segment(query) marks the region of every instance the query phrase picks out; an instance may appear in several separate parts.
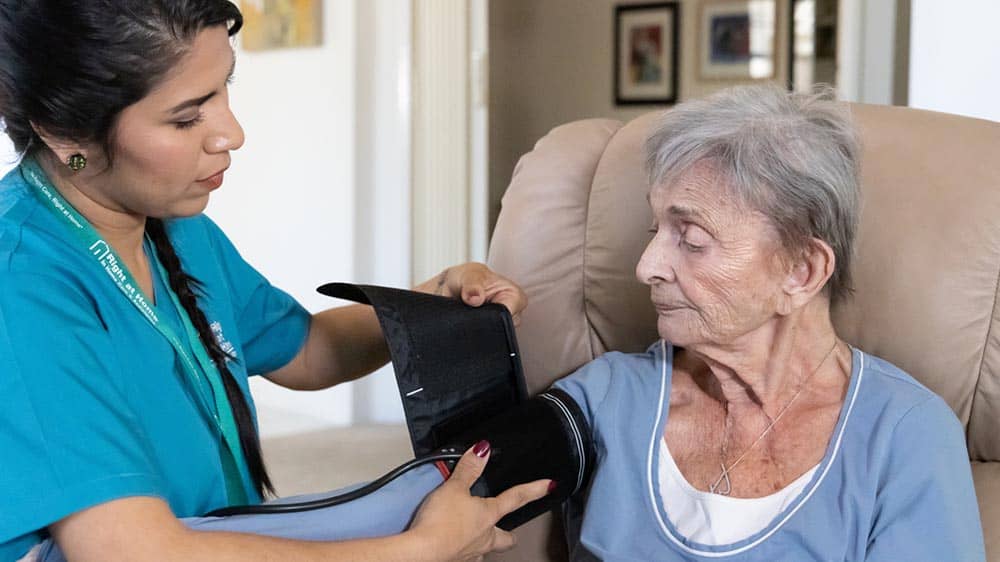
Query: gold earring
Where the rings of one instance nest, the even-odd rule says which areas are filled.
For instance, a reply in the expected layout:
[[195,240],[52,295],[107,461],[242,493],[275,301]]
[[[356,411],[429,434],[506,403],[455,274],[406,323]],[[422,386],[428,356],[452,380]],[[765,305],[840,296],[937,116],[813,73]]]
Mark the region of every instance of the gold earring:
[[72,171],[77,172],[85,168],[87,164],[87,160],[86,157],[79,153],[76,153],[69,157],[67,164]]

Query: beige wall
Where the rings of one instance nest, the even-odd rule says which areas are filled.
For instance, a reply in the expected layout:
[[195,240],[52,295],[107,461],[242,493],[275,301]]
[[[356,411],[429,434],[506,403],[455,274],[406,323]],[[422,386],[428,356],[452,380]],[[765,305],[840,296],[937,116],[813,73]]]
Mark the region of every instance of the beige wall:
[[[491,225],[499,209],[499,200],[508,183],[517,159],[552,127],[569,121],[591,117],[608,117],[627,120],[662,106],[614,106],[613,93],[614,5],[636,3],[610,0],[490,0],[490,165]],[[697,72],[697,26],[700,0],[681,0],[679,100],[690,99],[738,82],[699,80]],[[787,73],[787,1],[776,0],[777,10],[776,78],[784,83]]]

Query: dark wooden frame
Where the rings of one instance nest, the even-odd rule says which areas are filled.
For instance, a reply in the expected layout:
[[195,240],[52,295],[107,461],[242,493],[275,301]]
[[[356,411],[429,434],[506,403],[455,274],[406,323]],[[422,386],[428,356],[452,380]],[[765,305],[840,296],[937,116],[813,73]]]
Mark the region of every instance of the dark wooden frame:
[[[613,94],[616,105],[652,105],[673,104],[677,102],[679,85],[679,71],[680,27],[681,7],[677,1],[648,4],[619,5],[615,7],[614,30]],[[670,76],[669,80],[671,93],[662,97],[631,98],[623,96],[620,78],[623,53],[620,52],[622,18],[624,14],[639,11],[666,11],[671,13],[671,30],[672,40],[670,44]]]
[[796,5],[799,0],[788,0],[787,35],[788,39],[786,45],[787,71],[786,88],[790,91],[794,91],[795,42],[795,13]]

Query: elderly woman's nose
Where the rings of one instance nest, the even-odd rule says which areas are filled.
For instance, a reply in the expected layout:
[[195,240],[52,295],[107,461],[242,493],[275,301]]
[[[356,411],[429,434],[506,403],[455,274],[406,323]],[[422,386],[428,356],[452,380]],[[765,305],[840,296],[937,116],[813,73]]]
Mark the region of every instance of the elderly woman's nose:
[[658,245],[655,237],[647,246],[640,258],[636,267],[636,276],[641,283],[648,284],[652,284],[658,280],[671,282],[675,280],[675,275],[668,251]]

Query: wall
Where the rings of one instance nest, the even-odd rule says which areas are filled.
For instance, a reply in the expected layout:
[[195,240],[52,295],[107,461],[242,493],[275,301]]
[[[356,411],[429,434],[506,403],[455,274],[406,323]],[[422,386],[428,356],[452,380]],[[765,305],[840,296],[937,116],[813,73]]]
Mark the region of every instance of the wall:
[[[653,106],[615,106],[613,94],[614,6],[624,2],[613,0],[491,0],[490,5],[490,186],[493,223],[499,207],[499,199],[508,184],[517,159],[554,126],[581,118],[602,117],[629,120],[657,108]],[[697,76],[698,49],[696,31],[699,18],[699,0],[681,0],[679,100],[702,96],[721,86],[740,83],[731,81],[702,81]],[[777,0],[776,29],[777,35],[775,71],[777,80],[784,82],[787,74],[787,0]]]
[[[411,150],[411,6],[398,0],[366,0],[357,4],[356,100],[355,247],[355,265],[354,278],[357,282],[400,287],[411,286]],[[399,423],[404,419],[399,394],[391,365],[387,365],[375,373],[350,384],[353,388],[353,423]]]
[[909,100],[910,106],[1000,121],[1000,106],[997,102],[997,93],[1000,89],[1000,49],[996,44],[994,23],[1000,19],[1000,3],[995,0],[962,0],[958,2],[940,2],[936,0],[912,0],[911,13]]
[[[355,162],[355,0],[328,0],[324,7],[324,43],[321,47],[257,52],[237,51],[236,79],[231,89],[231,103],[246,132],[246,145],[233,154],[233,163],[224,186],[214,195],[207,212],[227,232],[244,257],[277,286],[289,292],[313,312],[335,304],[314,291],[315,287],[332,280],[353,280],[355,249],[354,198]],[[258,378],[252,384],[264,437],[350,423],[352,414],[350,385],[314,393],[292,392]]]
[[0,178],[14,167],[18,160],[18,156],[14,149],[13,144],[7,136],[3,134],[0,134]]

